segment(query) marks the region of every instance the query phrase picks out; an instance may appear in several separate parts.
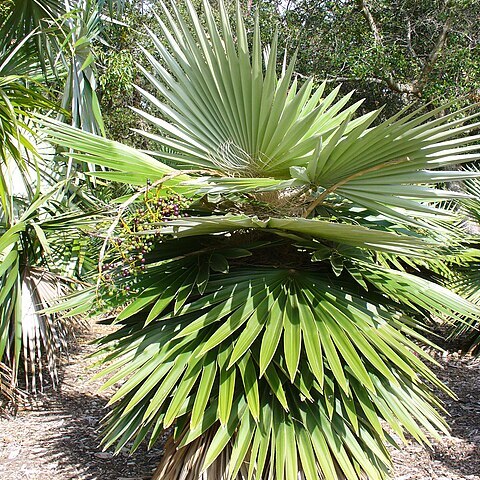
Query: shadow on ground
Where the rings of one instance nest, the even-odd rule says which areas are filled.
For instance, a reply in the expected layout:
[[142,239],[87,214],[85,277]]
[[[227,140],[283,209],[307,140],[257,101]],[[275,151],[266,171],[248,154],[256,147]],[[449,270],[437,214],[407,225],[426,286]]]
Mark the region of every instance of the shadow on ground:
[[125,451],[113,457],[112,450],[103,452],[99,446],[101,435],[99,428],[100,419],[105,412],[105,399],[99,396],[82,394],[74,395],[69,393],[58,396],[58,401],[50,401],[40,409],[29,412],[11,420],[15,425],[16,431],[7,432],[2,427],[0,437],[0,446],[4,446],[4,454],[0,456],[0,478],[7,480],[51,480],[55,479],[96,480],[137,480],[150,478],[162,453],[161,446],[156,447],[149,451],[143,446],[131,457]]
[[466,476],[472,475],[480,477],[480,361],[466,357],[462,359],[451,358],[443,361],[444,368],[436,372],[439,377],[457,396],[458,401],[445,396],[442,398],[449,415],[447,420],[451,428],[451,437],[442,438],[442,442],[435,442],[432,460],[437,463],[447,466],[461,475]]
[[104,453],[99,445],[101,438],[101,419],[107,412],[106,404],[112,392],[99,392],[98,388],[102,385],[102,380],[90,381],[99,368],[91,368],[92,361],[86,357],[96,350],[89,342],[93,339],[110,332],[107,327],[92,325],[92,331],[79,339],[79,344],[70,351],[69,361],[64,364],[61,370],[61,380],[58,392],[50,388],[35,404],[19,412],[16,417],[0,418],[0,480],[140,480],[149,479],[157,465],[162,453],[162,445],[158,444],[148,452],[143,444],[132,457],[126,451],[116,456],[112,454],[113,448]]
[[[54,432],[49,443],[56,454],[54,459],[63,471],[75,470],[73,478],[79,478],[87,480],[101,479],[106,480],[133,479],[149,479],[162,453],[161,446],[148,451],[142,446],[130,457],[127,451],[113,457],[112,449],[105,452],[98,446],[101,438],[100,423],[101,418],[106,412],[104,398],[94,395],[74,395],[70,393],[61,397],[61,406],[64,417],[61,424]],[[50,450],[46,455],[54,456]]]

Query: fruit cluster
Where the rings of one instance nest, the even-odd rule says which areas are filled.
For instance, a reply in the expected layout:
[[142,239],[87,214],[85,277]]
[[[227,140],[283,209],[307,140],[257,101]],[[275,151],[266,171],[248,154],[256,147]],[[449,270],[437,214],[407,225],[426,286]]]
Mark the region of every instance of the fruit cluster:
[[148,187],[143,197],[128,214],[121,218],[117,234],[111,241],[111,249],[109,253],[110,262],[106,263],[102,266],[101,278],[109,296],[126,296],[139,293],[137,286],[140,274],[146,271],[148,262],[148,254],[154,250],[162,241],[161,224],[165,222],[189,215],[185,211],[191,205],[188,200],[177,194],[165,196],[165,190]]

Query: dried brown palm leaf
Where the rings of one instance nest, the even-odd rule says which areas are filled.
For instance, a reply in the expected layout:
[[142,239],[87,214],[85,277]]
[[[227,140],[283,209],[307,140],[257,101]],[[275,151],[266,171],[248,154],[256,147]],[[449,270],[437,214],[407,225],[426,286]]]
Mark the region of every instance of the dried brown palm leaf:
[[158,467],[153,476],[152,480],[246,480],[248,476],[247,467],[241,468],[238,474],[234,478],[230,477],[228,470],[232,448],[230,444],[226,447],[213,463],[203,472],[201,468],[204,463],[207,452],[216,433],[214,429],[209,429],[204,436],[200,437],[183,448],[179,449],[172,435],[167,441],[164,454]]
[[71,280],[43,269],[32,267],[26,267],[22,279],[22,303],[23,317],[22,321],[23,353],[26,389],[33,392],[37,391],[37,381],[41,389],[43,382],[43,371],[46,366],[51,382],[54,386],[58,383],[58,367],[60,359],[60,355],[66,353],[69,341],[74,338],[76,330],[85,326],[84,321],[79,316],[66,318],[55,314],[48,314],[43,312],[54,305],[58,299],[64,297],[70,290]]
[[21,390],[14,385],[13,380],[13,373],[11,369],[4,363],[0,362],[0,412],[7,410],[11,407],[15,408],[18,404],[27,399],[26,393]]

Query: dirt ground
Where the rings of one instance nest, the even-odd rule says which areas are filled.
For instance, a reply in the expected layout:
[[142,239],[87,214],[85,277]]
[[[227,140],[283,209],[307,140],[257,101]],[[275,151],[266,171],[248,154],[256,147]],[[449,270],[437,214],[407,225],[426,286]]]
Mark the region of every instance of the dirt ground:
[[[0,480],[138,480],[149,479],[162,453],[160,446],[149,451],[142,448],[129,458],[126,452],[114,457],[110,451],[104,452],[98,446],[100,440],[99,421],[106,412],[105,406],[111,392],[97,393],[102,381],[89,381],[96,368],[91,369],[92,360],[84,358],[95,349],[88,342],[104,332],[105,327],[96,325],[88,335],[81,339],[78,347],[65,367],[61,389],[44,397],[36,406],[21,410],[16,417],[0,417]],[[450,415],[451,435],[433,443],[433,450],[428,450],[413,443],[398,451],[392,451],[395,469],[394,480],[480,480],[480,361],[451,355],[440,358],[443,368],[437,372],[440,377],[458,396],[458,402],[444,397],[446,407]]]

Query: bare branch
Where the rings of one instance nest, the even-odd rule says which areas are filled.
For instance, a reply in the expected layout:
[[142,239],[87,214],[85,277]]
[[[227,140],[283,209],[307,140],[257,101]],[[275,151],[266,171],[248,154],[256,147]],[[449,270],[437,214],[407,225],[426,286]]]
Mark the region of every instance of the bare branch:
[[402,83],[397,81],[392,78],[394,77],[390,74],[385,80],[385,82],[390,89],[398,93],[403,94],[413,95],[419,97],[421,96],[421,91],[417,87],[415,83]]
[[375,44],[382,46],[383,45],[381,32],[376,23],[365,0],[358,0],[357,3],[368,23],[371,31],[374,37]]
[[[435,45],[428,58],[423,64],[422,70],[418,78],[408,83],[403,83],[395,80],[392,72],[386,72],[386,76],[383,81],[391,90],[399,93],[421,97],[423,89],[425,86],[428,76],[432,70],[437,60],[440,53],[444,47],[447,39],[448,33],[451,28],[451,17],[449,16],[444,25]],[[368,6],[367,0],[357,0],[357,3],[365,18],[373,35],[375,44],[383,47],[383,40],[381,32]],[[421,62],[413,49],[411,42],[411,26],[409,18],[408,25],[407,39],[409,50],[416,59]]]
[[[383,81],[391,90],[403,94],[420,96],[420,91],[416,87],[415,83],[402,83],[395,80],[391,72],[386,72],[386,77]],[[380,29],[372,15],[366,0],[357,0],[357,3],[367,21],[374,38],[375,45],[383,47],[383,41]]]
[[420,92],[422,91],[426,83],[428,76],[432,70],[441,52],[445,45],[449,32],[451,28],[451,17],[449,16],[446,21],[438,38],[436,43],[423,67],[422,71],[418,79],[414,83],[414,87]]
[[[353,76],[335,76],[327,78],[319,78],[314,76],[318,82],[334,83],[343,82],[367,82],[371,83],[382,84],[386,86],[391,90],[401,94],[406,94],[418,96],[420,92],[416,89],[414,84],[397,82],[390,76],[387,78]],[[295,71],[296,76],[303,79],[308,79],[312,76],[307,76]]]
[[371,77],[349,76],[335,76],[335,77],[323,79],[322,82],[330,83],[341,82],[347,82],[364,81],[372,83],[385,84],[386,84],[386,80],[375,77]]
[[424,63],[422,59],[418,56],[412,44],[412,29],[411,22],[410,18],[407,18],[407,45],[408,49],[415,60],[423,67]]

